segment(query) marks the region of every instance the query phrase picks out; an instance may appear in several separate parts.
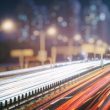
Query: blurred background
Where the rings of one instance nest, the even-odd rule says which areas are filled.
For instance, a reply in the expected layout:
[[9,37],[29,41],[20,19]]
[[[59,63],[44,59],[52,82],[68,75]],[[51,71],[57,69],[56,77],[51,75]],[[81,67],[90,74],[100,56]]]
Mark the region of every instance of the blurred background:
[[96,60],[102,58],[102,57],[107,59],[110,58],[110,4],[110,0],[1,0],[0,3],[0,71],[12,70],[14,69],[32,67],[45,64],[52,64],[58,62],[62,62],[78,60]]

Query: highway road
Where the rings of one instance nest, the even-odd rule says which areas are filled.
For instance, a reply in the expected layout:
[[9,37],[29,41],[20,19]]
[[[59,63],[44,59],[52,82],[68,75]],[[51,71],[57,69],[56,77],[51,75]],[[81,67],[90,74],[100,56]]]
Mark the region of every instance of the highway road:
[[[91,108],[87,109],[86,107],[87,105],[82,109],[89,110],[89,109],[92,110],[96,110],[100,108],[105,101],[105,99],[109,96],[110,90],[109,86],[110,88],[109,82],[110,84],[110,75],[109,73],[107,74],[104,76],[98,79],[92,83],[86,88],[83,90],[79,91],[76,95],[72,96],[72,98],[57,108],[56,110],[76,110],[76,109],[80,110],[79,108],[84,104],[90,99],[91,99],[93,95],[95,95],[98,91],[98,93],[102,92],[100,97],[102,97],[97,100],[98,101],[100,101],[95,103],[97,104],[92,104],[92,108],[90,109]],[[103,91],[103,87],[107,88]],[[107,110],[105,109],[99,109],[102,110]],[[103,107],[105,107],[104,105]]]
[[0,72],[0,78],[5,77],[13,76],[18,75],[24,75],[29,73],[30,75],[32,73],[33,75],[33,72],[43,71],[44,70],[57,67],[70,65],[71,64],[77,64],[82,62],[86,62],[83,60],[78,60],[80,61],[67,62],[52,64],[46,64],[42,66],[40,66],[28,68],[15,70],[12,71]]
[[[36,70],[32,71],[32,69],[28,70],[28,68],[25,72],[25,70],[16,70],[21,72],[19,73],[28,72],[28,74],[24,75],[17,76],[12,78],[4,79],[0,80],[0,102],[5,102],[3,101],[8,100],[12,99],[12,100],[19,95],[21,95],[29,92],[30,91],[35,90],[39,88],[42,88],[53,83],[66,79],[66,78],[74,76],[79,74],[80,75],[84,72],[96,67],[100,66],[100,61],[91,61],[87,62],[75,63],[68,64],[70,65],[66,64],[68,65],[62,64],[65,66],[61,66],[63,65],[56,67],[58,68],[51,68],[51,67],[47,69],[41,71],[40,69],[40,71]],[[104,60],[104,64],[106,64],[110,63],[110,61],[108,61]],[[11,74],[11,70],[9,73]],[[42,66],[41,70],[43,68]],[[17,72],[15,71],[14,71],[15,73]],[[13,74],[13,71],[12,72]]]
[[[97,98],[94,99],[97,100],[97,101],[92,100],[96,103],[91,103],[91,106],[88,107],[87,109],[90,109],[90,110],[97,110],[97,109],[101,109],[101,110],[108,110],[108,109],[104,109],[105,108],[107,107],[108,108],[108,102],[110,100],[109,97],[110,97],[110,85],[108,84],[104,90],[103,89],[101,90],[99,95],[101,96],[98,98],[98,101]],[[110,108],[110,104],[109,104],[109,108]],[[108,99],[109,99],[109,100]],[[103,109],[102,109],[103,108]]]
[[[60,106],[68,100],[75,96],[76,94],[77,96],[77,93],[84,91],[86,91],[84,90],[91,86],[91,84],[97,81],[97,79],[98,79],[109,72],[107,71],[110,71],[110,66],[107,66],[102,69],[98,69],[94,71],[89,72],[91,71],[89,71],[88,74],[86,74],[80,77],[67,82],[68,83],[63,85],[65,86],[61,86],[64,88],[61,89],[60,87],[58,91],[55,91],[55,95],[53,95],[48,98],[48,97],[43,99],[43,102],[42,99],[39,103],[39,101],[36,100],[32,105],[27,107],[25,110],[32,110],[32,108],[34,108],[38,110],[46,110],[46,109],[50,110],[54,110],[58,107]],[[66,107],[62,107],[61,110],[64,110],[62,109]],[[82,110],[84,109],[79,109]],[[86,110],[88,110],[87,108]],[[90,98],[91,100],[91,97]],[[40,103],[40,106],[39,104]]]

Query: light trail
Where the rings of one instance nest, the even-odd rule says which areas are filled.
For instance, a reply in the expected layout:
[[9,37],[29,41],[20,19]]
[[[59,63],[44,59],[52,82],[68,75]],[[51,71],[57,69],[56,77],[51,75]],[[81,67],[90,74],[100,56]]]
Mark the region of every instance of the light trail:
[[106,75],[95,82],[89,86],[88,87],[88,88],[82,91],[81,91],[69,100],[55,110],[62,110],[63,107],[63,110],[75,110],[79,108],[79,107],[85,103],[85,101],[86,101],[92,96],[101,88],[108,84],[110,81],[110,74],[108,74]]

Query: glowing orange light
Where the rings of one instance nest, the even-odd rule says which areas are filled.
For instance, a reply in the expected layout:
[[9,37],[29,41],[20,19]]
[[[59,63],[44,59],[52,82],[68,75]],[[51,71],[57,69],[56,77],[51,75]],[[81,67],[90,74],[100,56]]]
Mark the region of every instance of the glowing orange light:
[[12,20],[8,19],[7,19],[3,21],[1,25],[1,29],[6,32],[12,32],[15,28],[15,24]]
[[55,36],[57,33],[57,29],[55,27],[51,27],[47,30],[47,34],[50,36]]

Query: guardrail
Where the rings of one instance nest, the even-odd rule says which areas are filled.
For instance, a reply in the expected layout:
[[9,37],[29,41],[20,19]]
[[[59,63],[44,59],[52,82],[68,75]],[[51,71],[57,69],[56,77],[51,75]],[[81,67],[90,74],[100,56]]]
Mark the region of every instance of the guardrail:
[[[6,102],[0,102],[0,110],[6,109],[10,109],[8,110],[16,108],[24,104],[28,103],[34,99],[36,99],[34,98],[38,99],[38,97],[42,97],[44,94],[48,92],[52,89],[54,90],[56,87],[63,85],[63,84],[72,80],[74,80],[74,79],[79,77],[79,75],[74,75],[76,76],[69,77],[63,80],[61,80],[57,82],[50,84],[41,88],[36,89],[28,92],[28,93],[17,95],[19,96],[12,98],[14,99],[6,100],[4,101]],[[98,66],[100,67],[97,67],[82,73],[81,76],[86,75],[84,74],[91,72],[89,71],[93,71],[100,68],[102,66]]]
[[[38,96],[40,94],[44,93],[44,92],[56,87],[57,86],[62,85],[64,83],[74,79],[75,78],[80,76],[78,75],[80,74],[78,74],[64,79],[63,80],[59,80],[59,81],[53,83],[53,82],[50,84],[37,89],[32,90],[26,93],[23,93],[18,95],[14,97],[9,99],[10,100],[5,100],[4,102],[0,102],[0,110],[4,109],[5,108],[7,109],[22,105],[23,104],[28,102],[34,98],[32,97],[36,98],[33,96]],[[52,65],[46,65],[32,68],[26,69],[16,70],[7,72],[3,72],[0,74],[4,74],[6,75],[20,73],[30,71],[35,71],[36,69],[39,70],[47,68],[56,67],[70,65],[76,63],[80,63],[83,61],[79,61],[75,62],[61,63],[59,63]],[[87,72],[82,72],[80,75],[83,75],[89,71],[85,71]],[[97,68],[93,68],[95,69],[99,68],[100,66],[97,67]],[[90,72],[90,69],[89,70]],[[93,72],[93,69],[92,70]]]
[[[82,62],[86,62],[83,60],[79,60],[81,61],[66,62],[53,64],[49,64],[38,66],[36,66],[34,67],[21,69],[19,65],[8,66],[4,66],[0,67],[0,70],[4,70],[6,71],[1,71],[0,73],[0,77],[6,76],[9,75],[15,75],[25,72],[30,72],[38,70],[42,70],[56,67],[64,66],[77,63],[77,64]],[[12,70],[13,71],[8,71],[8,70]]]

